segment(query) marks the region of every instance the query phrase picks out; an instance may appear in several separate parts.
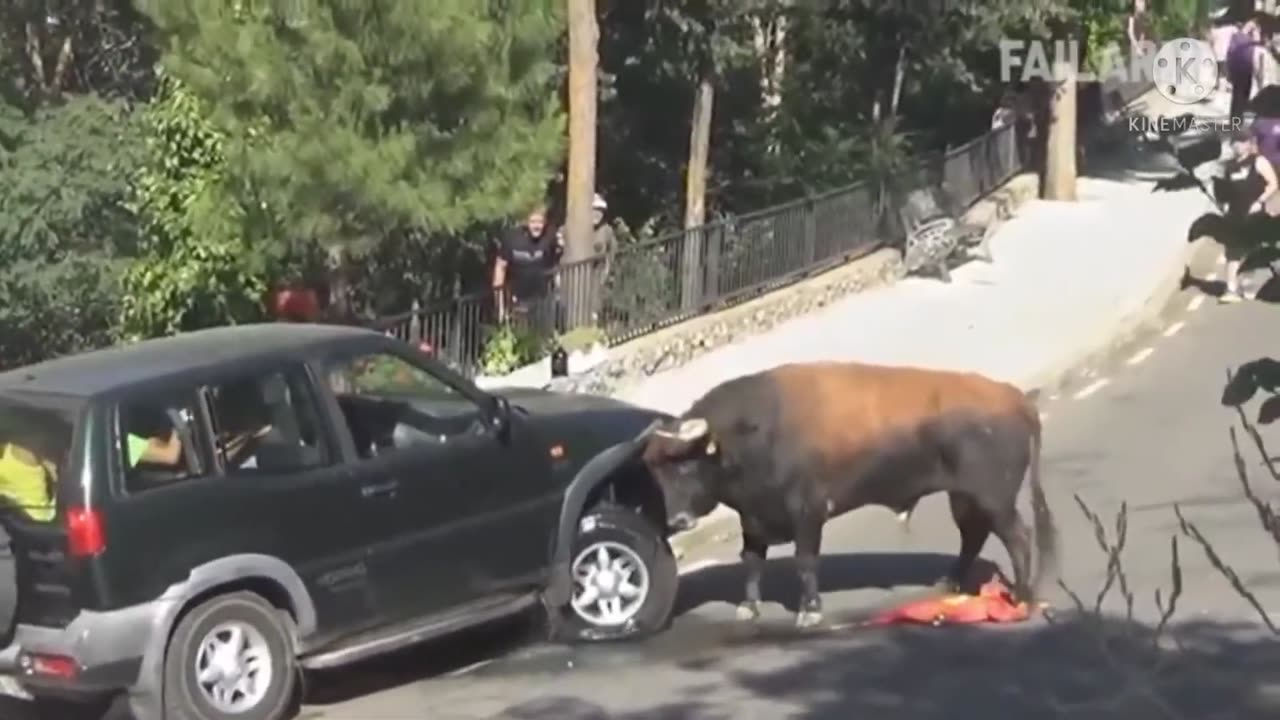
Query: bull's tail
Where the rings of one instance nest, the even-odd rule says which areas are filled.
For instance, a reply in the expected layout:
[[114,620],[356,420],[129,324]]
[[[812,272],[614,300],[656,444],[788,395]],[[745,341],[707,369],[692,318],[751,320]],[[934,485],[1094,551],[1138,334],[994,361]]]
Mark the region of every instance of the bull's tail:
[[1042,590],[1042,585],[1046,577],[1057,570],[1058,555],[1057,542],[1057,530],[1043,488],[1040,471],[1041,451],[1041,426],[1037,409],[1033,405],[1030,410],[1033,419],[1032,430],[1029,442],[1029,462],[1026,473],[1031,495],[1031,502],[1034,526],[1034,544],[1037,551],[1031,585],[1031,591],[1034,597],[1039,598]]

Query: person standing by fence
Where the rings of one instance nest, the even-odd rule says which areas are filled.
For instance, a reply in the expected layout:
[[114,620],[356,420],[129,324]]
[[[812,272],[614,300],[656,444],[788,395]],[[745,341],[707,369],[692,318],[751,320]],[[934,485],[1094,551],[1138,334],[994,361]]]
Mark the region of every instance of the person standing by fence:
[[541,337],[549,337],[555,332],[556,300],[553,285],[563,251],[563,239],[547,225],[545,208],[538,206],[527,215],[524,223],[505,234],[500,241],[491,276],[499,322],[504,322],[516,316]]
[[1256,20],[1250,19],[1230,39],[1226,57],[1227,80],[1231,85],[1230,117],[1235,128],[1243,123],[1243,115],[1253,94],[1256,76],[1262,66],[1264,51],[1261,46],[1261,39],[1259,26]]
[[594,256],[591,262],[592,276],[588,281],[589,285],[586,292],[590,300],[590,311],[594,322],[598,325],[602,322],[606,286],[612,267],[613,256],[617,248],[617,241],[613,228],[606,219],[608,204],[598,192],[593,199],[593,242],[592,251]]

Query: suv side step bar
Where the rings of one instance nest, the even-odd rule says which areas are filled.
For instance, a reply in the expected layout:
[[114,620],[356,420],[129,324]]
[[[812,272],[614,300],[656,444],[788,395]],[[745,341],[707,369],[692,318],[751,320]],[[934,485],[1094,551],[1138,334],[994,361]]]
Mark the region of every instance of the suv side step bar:
[[341,642],[338,646],[300,659],[300,665],[309,670],[320,670],[340,667],[404,648],[475,626],[518,614],[538,604],[538,594],[533,593],[474,604],[453,612],[424,618],[383,628]]

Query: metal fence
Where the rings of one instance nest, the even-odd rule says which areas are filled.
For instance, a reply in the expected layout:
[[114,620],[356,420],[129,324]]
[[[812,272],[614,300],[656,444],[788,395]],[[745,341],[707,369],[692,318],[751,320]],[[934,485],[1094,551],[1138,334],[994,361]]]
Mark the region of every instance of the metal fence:
[[1013,127],[990,131],[961,146],[918,162],[919,173],[900,176],[879,204],[882,189],[860,183],[756,212],[727,218],[678,233],[624,245],[608,255],[559,266],[544,298],[513,302],[489,292],[460,297],[379,320],[376,327],[412,344],[429,344],[431,351],[467,375],[482,374],[490,356],[517,351],[510,345],[528,334],[495,332],[498,328],[531,329],[533,337],[554,329],[592,328],[606,344],[614,345],[707,312],[733,305],[903,240],[893,199],[927,184],[944,199],[952,212],[959,213],[1021,171],[1027,159],[1020,150]]

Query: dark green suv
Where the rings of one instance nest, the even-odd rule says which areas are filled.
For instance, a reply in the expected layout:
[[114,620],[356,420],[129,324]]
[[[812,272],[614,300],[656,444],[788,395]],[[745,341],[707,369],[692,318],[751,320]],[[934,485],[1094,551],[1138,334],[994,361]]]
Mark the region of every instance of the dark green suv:
[[372,331],[339,326],[274,324],[212,329],[59,359],[0,374],[0,523],[13,555],[0,554],[0,693],[27,697],[42,705],[121,696],[141,720],[273,720],[286,716],[303,668],[333,668],[542,605],[555,635],[589,639],[639,636],[667,626],[678,581],[661,493],[638,460],[641,438],[661,414],[600,397],[522,390],[491,394],[405,344]]

